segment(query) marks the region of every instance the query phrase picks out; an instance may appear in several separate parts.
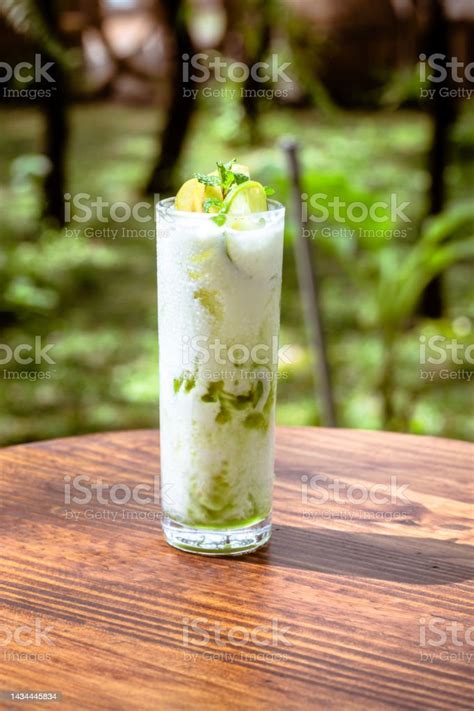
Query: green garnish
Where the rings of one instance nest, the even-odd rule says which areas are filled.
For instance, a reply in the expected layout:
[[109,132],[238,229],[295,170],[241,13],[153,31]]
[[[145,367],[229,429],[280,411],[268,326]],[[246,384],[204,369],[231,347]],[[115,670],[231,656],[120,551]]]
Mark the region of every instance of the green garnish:
[[236,158],[226,163],[219,161],[216,162],[217,168],[217,175],[208,175],[201,173],[195,173],[194,176],[200,183],[207,185],[212,185],[221,188],[224,199],[234,185],[238,185],[250,179],[245,173],[235,172],[231,169],[236,162]]
[[[243,425],[248,429],[266,429],[270,421],[270,415],[274,394],[274,385],[270,383],[268,391],[265,396],[265,386],[260,378],[250,383],[248,391],[239,395],[226,391],[224,381],[213,381],[208,384],[207,391],[201,397],[201,401],[205,403],[219,403],[219,410],[215,418],[216,423],[224,424],[232,420],[232,410],[241,411],[250,410],[243,421]],[[256,409],[261,402],[261,410]],[[263,404],[261,398],[265,398]]]
[[242,173],[234,172],[233,174],[235,182],[238,185],[249,180],[249,176],[246,175]]
[[196,374],[189,371],[184,371],[181,375],[173,380],[173,385],[174,393],[177,394],[181,389],[184,384],[184,392],[188,393],[195,387],[196,383]]
[[234,182],[234,175],[232,171],[232,165],[236,162],[234,158],[232,160],[225,164],[219,161],[216,162],[220,179],[220,183],[223,193],[224,198]]
[[[214,196],[205,198],[202,203],[204,213],[216,212],[213,221],[219,226],[225,224],[226,216],[235,204],[234,197],[239,195],[239,215],[266,210],[265,197],[275,194],[274,189],[268,186],[264,187],[250,179],[249,175],[241,170],[247,170],[246,166],[237,164],[235,158],[225,163],[221,161],[216,162],[217,170],[215,174],[211,175],[200,173],[194,173],[194,178],[203,185],[220,189],[223,198]],[[245,194],[241,192],[240,187],[245,183],[249,183],[249,191]],[[241,210],[248,195],[249,209]],[[256,190],[255,186],[260,187],[260,196]],[[250,185],[254,186],[251,191]]]
[[212,207],[216,207],[220,210],[223,206],[223,201],[217,198],[208,198],[204,200],[203,205],[203,209],[205,213],[209,213],[210,212]]
[[193,176],[195,178],[201,183],[205,185],[210,185],[218,187],[221,186],[220,177],[215,175],[209,175],[201,173],[194,173]]

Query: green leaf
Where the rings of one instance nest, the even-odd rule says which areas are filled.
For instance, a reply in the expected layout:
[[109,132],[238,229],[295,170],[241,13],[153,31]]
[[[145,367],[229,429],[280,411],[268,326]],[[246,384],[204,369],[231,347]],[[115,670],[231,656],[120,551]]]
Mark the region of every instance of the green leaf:
[[[232,171],[232,167],[236,162],[236,158],[226,163],[220,161],[216,161],[218,175],[213,176],[195,172],[194,176],[198,181],[206,185],[221,187],[224,199],[235,188],[239,185],[248,181],[250,176],[242,173]],[[223,202],[215,198],[210,198],[205,200],[203,205],[205,213],[208,213],[212,207],[217,207],[221,210],[223,206]],[[225,223],[225,216],[217,216],[213,219],[219,226]],[[273,188],[266,186],[264,189],[267,196],[275,194]]]
[[245,182],[249,180],[249,177],[243,173],[233,172],[234,180],[237,185],[238,185]]
[[264,186],[264,190],[266,195],[269,196],[271,196],[275,194],[275,190],[269,186]]
[[223,162],[217,161],[216,163],[218,170],[220,181],[222,185],[225,182],[227,174],[229,170]]
[[224,163],[224,167],[228,170],[231,170],[233,165],[236,163],[236,158],[232,159],[225,164]]
[[212,207],[217,207],[219,210],[222,209],[223,203],[223,201],[218,198],[208,198],[204,200],[203,205],[203,209],[205,213],[209,213]]
[[201,183],[205,185],[220,186],[221,182],[219,176],[214,176],[208,175],[201,173],[194,173],[193,176],[195,178]]
[[438,243],[451,238],[464,227],[470,227],[474,219],[474,209],[471,203],[462,203],[438,215],[430,217],[425,223],[422,238],[423,242]]
[[221,187],[222,187],[224,197],[228,191],[235,181],[234,174],[231,169],[233,163],[235,160],[234,158],[233,160],[225,164],[219,161],[216,162],[219,174]]

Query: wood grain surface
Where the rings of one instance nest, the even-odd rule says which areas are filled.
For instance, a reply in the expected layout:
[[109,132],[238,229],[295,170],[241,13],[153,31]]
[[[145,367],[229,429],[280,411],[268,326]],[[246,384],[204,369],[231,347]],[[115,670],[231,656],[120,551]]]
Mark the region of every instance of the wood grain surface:
[[[150,431],[103,434],[11,447],[0,451],[0,691],[56,691],[63,695],[57,703],[0,702],[7,709],[38,708],[118,710],[123,709],[439,709],[471,709],[474,648],[472,581],[474,575],[472,518],[473,446],[463,442],[386,433],[308,428],[278,430],[273,536],[269,545],[254,554],[238,558],[206,558],[176,551],[166,544],[160,532],[160,505],[152,500],[155,477],[159,472],[159,433]],[[133,494],[128,504],[117,501]]]

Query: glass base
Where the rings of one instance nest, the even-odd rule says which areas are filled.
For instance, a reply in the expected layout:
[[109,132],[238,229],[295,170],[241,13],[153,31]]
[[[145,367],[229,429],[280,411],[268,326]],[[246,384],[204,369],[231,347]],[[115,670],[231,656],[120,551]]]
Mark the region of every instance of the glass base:
[[230,556],[247,554],[257,549],[267,543],[271,536],[271,515],[263,520],[241,528],[233,528],[218,530],[191,527],[175,521],[164,514],[162,521],[162,526],[166,540],[172,546],[183,551],[210,556]]

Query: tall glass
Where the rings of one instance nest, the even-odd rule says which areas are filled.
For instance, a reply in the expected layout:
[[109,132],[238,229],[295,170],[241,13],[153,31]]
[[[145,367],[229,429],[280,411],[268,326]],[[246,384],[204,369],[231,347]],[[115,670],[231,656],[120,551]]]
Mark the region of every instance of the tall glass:
[[228,215],[222,225],[220,215],[176,211],[171,197],[159,203],[157,210],[158,303],[159,327],[162,525],[167,541],[179,549],[209,555],[226,555],[250,552],[267,542],[271,534],[271,511],[274,474],[274,440],[284,220],[284,207],[274,201],[268,201],[269,209],[265,212],[242,216]]

